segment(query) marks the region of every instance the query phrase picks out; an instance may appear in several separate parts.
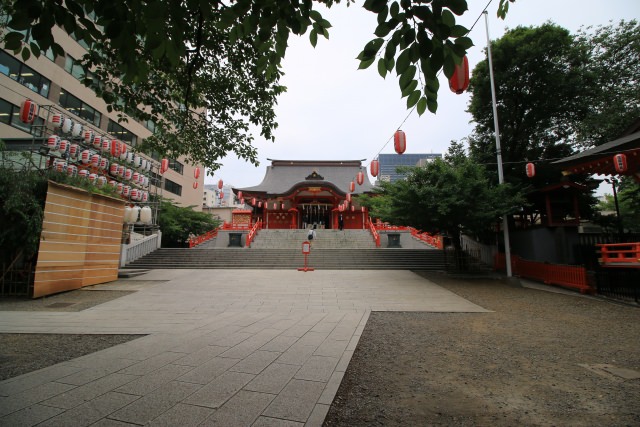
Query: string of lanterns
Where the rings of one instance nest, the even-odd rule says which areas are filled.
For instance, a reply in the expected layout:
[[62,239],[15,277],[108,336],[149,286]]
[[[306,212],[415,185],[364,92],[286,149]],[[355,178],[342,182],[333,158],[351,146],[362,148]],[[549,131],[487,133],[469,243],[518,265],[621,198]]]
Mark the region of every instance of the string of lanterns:
[[[115,189],[116,194],[131,202],[148,203],[149,197],[150,179],[148,175],[152,168],[153,162],[130,150],[124,142],[97,133],[59,112],[54,112],[50,117],[53,133],[47,137],[45,144],[49,154],[53,159],[51,166],[54,171],[86,179],[98,188],[109,185]],[[124,222],[132,223],[140,221],[145,224],[152,224],[150,207],[126,206]],[[26,124],[32,124],[38,115],[39,107],[34,101],[27,99],[21,103],[19,115],[21,121]],[[162,167],[168,167],[168,161],[163,158]]]

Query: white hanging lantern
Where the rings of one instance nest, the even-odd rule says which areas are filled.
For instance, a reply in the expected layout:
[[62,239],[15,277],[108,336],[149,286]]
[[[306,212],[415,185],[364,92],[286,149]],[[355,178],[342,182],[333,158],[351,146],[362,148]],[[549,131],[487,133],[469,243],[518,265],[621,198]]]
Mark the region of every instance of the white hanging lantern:
[[51,121],[53,125],[53,126],[58,128],[62,127],[64,120],[64,116],[61,114],[57,113],[52,115]]
[[104,153],[109,153],[111,149],[111,140],[105,137],[103,137],[101,143],[101,151]]
[[142,158],[138,155],[134,155],[133,163],[134,167],[139,168],[141,165]]
[[125,172],[125,174],[124,178],[127,180],[131,180],[132,178],[133,170],[129,168],[127,168]]
[[129,164],[133,164],[134,162],[134,158],[135,156],[133,152],[128,152],[127,155],[127,161]]
[[147,202],[149,197],[149,195],[148,191],[143,191],[142,198],[142,202]]
[[63,121],[62,128],[62,132],[65,133],[69,133],[71,130],[74,123],[73,122],[70,118],[65,118]]
[[123,219],[125,223],[129,223],[130,221],[131,211],[131,207],[127,206],[125,206],[124,218]]
[[73,177],[77,175],[78,171],[78,170],[77,166],[73,165],[68,165],[67,168],[67,175]]
[[96,185],[99,187],[103,187],[107,182],[107,178],[103,176],[99,176],[96,181]]
[[124,184],[119,182],[116,185],[116,193],[120,195],[122,195],[124,190]]
[[148,206],[144,206],[140,211],[140,222],[147,225],[152,223],[152,212],[150,207]]
[[69,157],[74,160],[77,159],[79,152],[79,148],[80,148],[78,144],[70,144],[69,149]]
[[106,170],[109,166],[109,162],[107,158],[103,157],[100,160],[98,168],[101,170]]
[[126,167],[123,165],[118,165],[118,176],[121,176],[119,177],[124,178],[126,170]]
[[88,178],[90,182],[91,183],[95,185],[98,177],[98,175],[94,173],[90,173],[88,177]]
[[123,188],[122,196],[123,194],[123,196],[128,198],[130,196],[131,188],[130,186],[126,185]]
[[59,136],[55,135],[51,135],[47,140],[47,144],[48,148],[52,151],[57,151],[59,148],[60,142],[61,140]]
[[109,170],[109,174],[112,176],[116,176],[118,173],[118,169],[119,165],[116,163],[112,163],[110,166]]
[[102,140],[103,139],[99,136],[94,136],[92,140],[92,144],[94,148],[99,149],[101,148]]
[[130,194],[131,199],[136,200],[137,200],[138,196],[138,192],[139,190],[135,188],[132,188]]
[[90,172],[86,169],[82,169],[78,171],[78,176],[82,178],[88,178],[88,177],[90,174]]
[[99,154],[93,154],[91,157],[91,166],[95,168],[97,168],[98,167],[100,163],[101,157]]
[[82,124],[78,123],[74,123],[71,132],[72,136],[77,138],[78,137],[82,134],[83,128]]
[[140,209],[140,207],[136,206],[135,206],[131,208],[129,220],[130,223],[136,223],[138,220]]
[[94,137],[93,131],[89,130],[85,130],[83,133],[83,138],[86,143],[89,144],[91,143]]
[[80,160],[82,164],[89,164],[91,161],[91,154],[92,154],[90,150],[83,150],[80,156]]

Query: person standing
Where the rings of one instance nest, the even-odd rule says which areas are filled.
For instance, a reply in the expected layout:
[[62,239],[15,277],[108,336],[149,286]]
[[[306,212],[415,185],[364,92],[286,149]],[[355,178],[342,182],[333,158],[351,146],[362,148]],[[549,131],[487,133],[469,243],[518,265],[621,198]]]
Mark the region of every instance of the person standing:
[[339,214],[338,221],[339,230],[343,230],[344,226],[343,214]]

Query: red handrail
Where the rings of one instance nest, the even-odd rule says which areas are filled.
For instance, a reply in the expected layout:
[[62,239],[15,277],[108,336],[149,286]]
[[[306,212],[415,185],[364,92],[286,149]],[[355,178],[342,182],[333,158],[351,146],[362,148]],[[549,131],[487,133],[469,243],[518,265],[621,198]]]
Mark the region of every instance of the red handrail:
[[262,227],[262,220],[259,219],[253,226],[247,235],[246,240],[246,247],[250,247],[252,241],[257,233]]
[[192,248],[204,242],[216,237],[220,228],[221,227],[214,229],[207,232],[203,234],[189,239],[189,248]]
[[634,242],[632,243],[602,244],[597,244],[601,257],[599,260],[603,266],[629,266],[631,265],[636,266],[640,265],[640,242]]
[[380,247],[380,237],[378,232],[376,229],[376,227],[369,217],[369,229],[373,237],[375,244],[376,242],[376,247]]
[[251,229],[251,225],[250,224],[242,223],[228,223],[225,221],[222,226],[223,231],[224,230],[247,230]]

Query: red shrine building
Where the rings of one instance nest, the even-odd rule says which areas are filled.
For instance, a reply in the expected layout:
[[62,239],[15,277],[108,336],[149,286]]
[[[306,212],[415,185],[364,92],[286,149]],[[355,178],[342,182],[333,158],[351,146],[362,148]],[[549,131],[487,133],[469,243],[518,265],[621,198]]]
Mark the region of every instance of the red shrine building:
[[259,185],[243,188],[233,188],[233,193],[250,209],[233,212],[233,224],[248,224],[262,221],[262,228],[269,229],[315,228],[335,229],[339,228],[339,220],[341,215],[345,229],[363,229],[367,225],[368,211],[358,203],[358,196],[372,191],[373,187],[369,180],[366,167],[362,165],[362,160],[277,160],[268,159],[272,163],[267,168],[263,181]]

